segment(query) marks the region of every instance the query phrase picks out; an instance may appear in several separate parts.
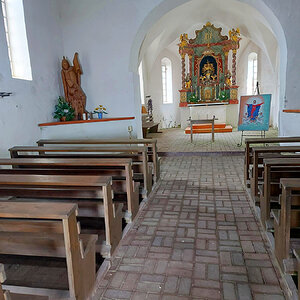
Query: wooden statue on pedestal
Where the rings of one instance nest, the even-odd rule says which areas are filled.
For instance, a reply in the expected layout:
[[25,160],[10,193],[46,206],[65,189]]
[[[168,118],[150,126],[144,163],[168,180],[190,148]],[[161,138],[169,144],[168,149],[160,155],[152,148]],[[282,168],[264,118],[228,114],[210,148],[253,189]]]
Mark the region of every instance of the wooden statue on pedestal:
[[86,101],[86,96],[81,87],[81,82],[80,78],[82,71],[78,59],[78,53],[75,53],[73,61],[73,66],[70,65],[67,59],[63,56],[62,65],[62,71],[61,71],[65,97],[66,101],[74,108],[75,112],[75,119],[79,120],[82,119],[82,116],[85,111]]

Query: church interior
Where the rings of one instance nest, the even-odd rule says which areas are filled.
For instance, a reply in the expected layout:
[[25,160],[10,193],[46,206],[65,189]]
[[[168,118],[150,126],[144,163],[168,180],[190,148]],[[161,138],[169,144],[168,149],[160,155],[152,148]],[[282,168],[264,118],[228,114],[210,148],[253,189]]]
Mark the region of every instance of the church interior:
[[298,98],[299,71],[295,66],[300,65],[298,30],[300,15],[300,3],[292,0],[85,0],[1,0],[0,25],[0,245],[0,300],[144,300],[188,300],[192,299],[235,300],[300,300],[300,106]]

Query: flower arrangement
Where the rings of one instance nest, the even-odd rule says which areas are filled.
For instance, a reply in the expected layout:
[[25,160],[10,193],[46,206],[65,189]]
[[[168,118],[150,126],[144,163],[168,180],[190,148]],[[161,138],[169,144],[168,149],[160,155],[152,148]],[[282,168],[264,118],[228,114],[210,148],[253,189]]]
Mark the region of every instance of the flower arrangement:
[[98,118],[101,119],[103,118],[103,114],[108,114],[105,107],[102,105],[100,105],[96,107],[94,111],[94,113],[98,113]]
[[55,119],[59,119],[62,121],[70,121],[74,119],[75,115],[75,111],[71,105],[66,101],[64,97],[58,97],[58,101],[57,105],[55,105],[54,117]]
[[106,112],[106,108],[102,105],[100,105],[96,107],[94,111],[94,113],[96,113],[109,114]]

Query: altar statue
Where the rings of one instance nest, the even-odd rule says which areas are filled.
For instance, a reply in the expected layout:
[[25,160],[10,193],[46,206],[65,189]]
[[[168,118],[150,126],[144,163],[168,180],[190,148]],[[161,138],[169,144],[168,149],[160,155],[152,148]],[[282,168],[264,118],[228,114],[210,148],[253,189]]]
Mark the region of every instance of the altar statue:
[[204,77],[206,81],[215,80],[217,76],[215,74],[215,69],[212,63],[210,63],[207,59],[207,61],[204,65],[202,69],[202,72]]
[[229,36],[230,40],[231,40],[236,43],[238,43],[240,39],[240,32],[239,28],[236,29],[232,28],[232,30],[229,30]]
[[185,34],[181,34],[180,37],[180,42],[179,47],[182,48],[186,47],[188,44],[188,34],[184,33]]
[[188,73],[185,80],[185,87],[188,91],[189,90],[191,89],[191,77],[189,73]]
[[70,105],[74,108],[75,112],[75,119],[82,119],[82,116],[85,111],[86,101],[86,96],[81,87],[81,82],[80,78],[82,71],[78,59],[78,53],[75,53],[73,61],[73,66],[70,65],[67,59],[63,56],[62,65],[62,72],[61,70],[63,84],[64,88],[65,98]]

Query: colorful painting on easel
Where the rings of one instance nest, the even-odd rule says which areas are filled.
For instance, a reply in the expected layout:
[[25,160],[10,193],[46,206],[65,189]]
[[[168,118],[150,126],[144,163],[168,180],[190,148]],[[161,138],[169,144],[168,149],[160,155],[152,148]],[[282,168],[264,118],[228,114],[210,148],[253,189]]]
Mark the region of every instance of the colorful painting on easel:
[[271,94],[262,94],[264,95],[241,96],[240,105],[240,109],[238,127],[238,131],[267,131],[269,128],[270,108],[271,98]]

